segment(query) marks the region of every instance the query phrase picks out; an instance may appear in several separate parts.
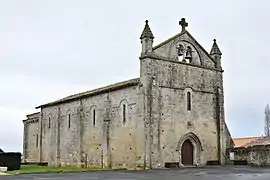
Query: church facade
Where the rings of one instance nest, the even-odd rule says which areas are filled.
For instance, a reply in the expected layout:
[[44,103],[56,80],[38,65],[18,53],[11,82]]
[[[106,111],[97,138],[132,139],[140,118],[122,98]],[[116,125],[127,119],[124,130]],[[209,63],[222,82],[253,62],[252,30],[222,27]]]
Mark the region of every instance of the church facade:
[[226,150],[234,145],[225,121],[224,112],[223,71],[221,64],[221,52],[215,40],[209,53],[196,41],[186,29],[187,23],[183,17],[180,23],[182,29],[180,33],[153,47],[154,37],[147,20],[140,38],[142,47],[142,51],[139,59],[140,65],[140,77],[93,90],[69,96],[59,100],[38,106],[39,112],[28,115],[24,121],[23,158],[25,162],[47,162],[53,166],[78,165],[96,165],[102,167],[152,168],[167,167],[173,164],[178,166],[203,165],[212,162],[223,164],[227,162],[229,154]]

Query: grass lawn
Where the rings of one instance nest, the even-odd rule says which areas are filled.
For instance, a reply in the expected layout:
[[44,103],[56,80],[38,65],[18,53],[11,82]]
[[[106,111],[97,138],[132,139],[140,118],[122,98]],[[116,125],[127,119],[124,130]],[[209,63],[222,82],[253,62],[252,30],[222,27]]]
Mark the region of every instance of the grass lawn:
[[59,173],[64,172],[81,171],[100,170],[102,169],[99,167],[91,167],[85,168],[69,166],[61,167],[42,166],[32,165],[22,165],[20,170],[11,171],[5,172],[9,174],[14,174],[31,173],[43,172],[46,173],[54,172]]

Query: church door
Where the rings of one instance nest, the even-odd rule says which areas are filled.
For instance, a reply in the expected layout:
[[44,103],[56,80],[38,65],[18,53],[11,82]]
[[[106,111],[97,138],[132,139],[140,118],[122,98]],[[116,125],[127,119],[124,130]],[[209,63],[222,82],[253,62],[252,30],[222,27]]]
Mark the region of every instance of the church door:
[[193,144],[189,141],[191,140],[185,140],[182,146],[181,153],[181,160],[183,165],[193,165],[193,148],[194,150]]

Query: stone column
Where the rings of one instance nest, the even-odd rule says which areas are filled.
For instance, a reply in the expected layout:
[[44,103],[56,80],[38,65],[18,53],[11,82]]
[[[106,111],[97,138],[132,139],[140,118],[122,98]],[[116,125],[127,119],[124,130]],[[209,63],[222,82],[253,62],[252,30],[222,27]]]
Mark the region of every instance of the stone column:
[[102,146],[103,158],[103,163],[105,168],[111,168],[112,164],[111,165],[111,160],[110,143],[110,124],[111,119],[110,115],[111,111],[111,103],[109,95],[109,93],[108,92],[107,99],[104,103],[105,103],[104,109],[105,108],[104,116],[103,121],[103,142]]
[[84,126],[83,122],[84,116],[84,111],[82,101],[80,98],[80,103],[78,107],[79,123],[78,121],[79,125],[79,162],[80,166],[83,166],[84,164],[83,149],[83,142]]
[[43,133],[43,112],[41,108],[41,110],[39,120],[40,127],[39,125],[40,129],[39,127],[39,141],[40,139],[39,148],[39,152],[40,150],[39,155],[39,161],[42,162],[43,161],[42,156],[42,149],[43,151],[42,147]]
[[225,141],[226,139],[224,137],[225,132],[223,131],[227,130],[225,128],[225,123],[224,106],[224,102],[223,83],[223,79],[222,72],[218,72],[218,77],[219,81],[218,86],[216,90],[216,95],[217,103],[216,110],[217,126],[218,144],[218,159],[220,163],[221,164],[225,164],[226,156],[226,148],[224,140]]
[[61,137],[60,130],[61,114],[60,107],[58,107],[58,111],[57,122],[57,158],[56,156],[57,160],[57,165],[60,166],[61,166],[61,158],[60,151],[61,153],[60,144],[61,139],[60,135]]

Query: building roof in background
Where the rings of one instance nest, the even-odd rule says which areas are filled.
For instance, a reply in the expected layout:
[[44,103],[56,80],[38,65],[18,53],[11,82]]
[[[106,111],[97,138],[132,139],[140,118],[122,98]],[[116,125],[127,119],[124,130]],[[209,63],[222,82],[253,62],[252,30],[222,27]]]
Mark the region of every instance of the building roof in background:
[[233,141],[235,145],[235,147],[247,147],[246,145],[250,143],[250,142],[254,142],[256,140],[261,139],[261,137],[244,137],[242,138],[233,138]]
[[245,143],[245,147],[251,147],[257,145],[270,145],[270,137],[261,137],[259,138],[254,140],[246,144]]

